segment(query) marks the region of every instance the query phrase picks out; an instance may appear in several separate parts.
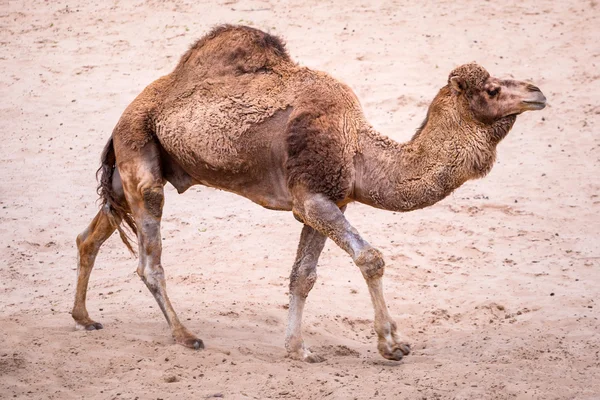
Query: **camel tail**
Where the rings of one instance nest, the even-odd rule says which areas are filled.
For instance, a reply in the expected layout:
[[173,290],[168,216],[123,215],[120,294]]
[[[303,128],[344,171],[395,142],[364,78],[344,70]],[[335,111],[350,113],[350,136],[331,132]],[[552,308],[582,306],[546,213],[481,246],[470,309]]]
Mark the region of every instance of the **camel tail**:
[[99,183],[97,190],[103,208],[107,206],[109,218],[119,233],[121,239],[131,253],[136,255],[131,243],[131,239],[120,224],[124,223],[134,235],[137,235],[137,227],[125,200],[119,198],[113,185],[113,178],[116,167],[116,157],[113,144],[112,136],[103,150],[101,157],[101,165],[96,174]]

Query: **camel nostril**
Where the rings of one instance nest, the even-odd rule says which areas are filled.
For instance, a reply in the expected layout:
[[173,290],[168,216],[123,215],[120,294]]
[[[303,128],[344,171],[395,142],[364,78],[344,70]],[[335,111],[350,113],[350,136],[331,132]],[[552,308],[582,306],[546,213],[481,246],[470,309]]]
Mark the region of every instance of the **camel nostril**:
[[536,86],[529,84],[528,83],[527,88],[528,90],[534,92],[541,92],[541,90]]

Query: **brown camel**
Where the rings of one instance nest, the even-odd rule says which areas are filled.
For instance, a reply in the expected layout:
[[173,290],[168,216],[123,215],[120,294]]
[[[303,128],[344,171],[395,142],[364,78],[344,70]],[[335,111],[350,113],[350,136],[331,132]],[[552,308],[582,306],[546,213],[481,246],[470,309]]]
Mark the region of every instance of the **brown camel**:
[[87,229],[76,238],[79,255],[77,289],[72,316],[80,327],[90,330],[103,328],[89,317],[85,304],[87,287],[94,260],[102,243],[117,229],[126,245],[132,250],[121,224],[127,225],[137,236],[140,260],[137,272],[162,309],[176,342],[195,349],[204,348],[203,342],[185,328],[178,318],[168,298],[161,258],[160,224],[164,200],[163,187],[168,181],[181,193],[193,185],[200,184],[237,193],[269,209],[292,211],[296,219],[304,224],[290,279],[290,308],[285,344],[290,356],[310,362],[319,361],[319,356],[311,353],[302,340],[301,321],[305,301],[316,280],[316,264],[328,237],[351,256],[366,280],[375,312],[374,324],[381,356],[398,361],[411,350],[400,339],[384,300],[382,282],[384,262],[381,252],[365,241],[343,215],[347,204],[356,201],[386,210],[410,211],[436,204],[469,179],[484,177],[494,165],[497,144],[506,136],[520,112],[544,109],[546,98],[537,87],[527,83],[493,78],[478,64],[465,64],[452,71],[430,106],[425,120],[411,140],[401,145],[376,132],[365,119],[358,100],[350,88],[326,74],[299,66],[291,60],[280,38],[245,26],[220,26],[198,41],[184,54],[174,71],[150,84],[125,110],[102,153],[99,193],[104,204]]

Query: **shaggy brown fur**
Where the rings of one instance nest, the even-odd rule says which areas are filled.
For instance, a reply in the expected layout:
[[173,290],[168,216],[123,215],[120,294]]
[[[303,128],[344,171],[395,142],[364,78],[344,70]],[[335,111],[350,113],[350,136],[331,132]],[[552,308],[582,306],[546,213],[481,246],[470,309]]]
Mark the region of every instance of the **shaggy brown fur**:
[[77,290],[72,316],[84,329],[99,329],[103,326],[89,318],[85,305],[88,281],[99,247],[118,228],[125,243],[129,244],[119,224],[124,221],[137,236],[140,256],[138,272],[156,299],[167,320],[177,343],[200,349],[204,344],[181,324],[167,296],[161,257],[160,222],[164,198],[163,187],[168,180],[181,193],[195,183],[234,192],[270,209],[291,211],[304,225],[290,280],[290,306],[286,345],[290,355],[308,361],[320,361],[319,356],[311,353],[302,341],[301,320],[305,300],[316,279],[316,264],[326,239],[330,238],[351,256],[365,277],[374,306],[379,352],[388,359],[398,360],[411,351],[397,336],[397,328],[386,307],[381,283],[384,270],[383,255],[365,241],[343,216],[344,207],[353,200],[388,210],[409,211],[435,204],[468,180],[486,175],[494,163],[497,143],[505,137],[520,112],[544,108],[545,99],[538,88],[526,83],[493,78],[478,64],[467,64],[454,69],[428,109],[427,117],[410,142],[399,144],[377,133],[366,121],[357,98],[348,87],[324,73],[298,66],[291,60],[281,40],[264,32],[244,26],[220,26],[195,43],[183,56],[173,72],[149,85],[125,110],[102,155],[99,192],[104,205],[91,224],[77,239],[79,254]]

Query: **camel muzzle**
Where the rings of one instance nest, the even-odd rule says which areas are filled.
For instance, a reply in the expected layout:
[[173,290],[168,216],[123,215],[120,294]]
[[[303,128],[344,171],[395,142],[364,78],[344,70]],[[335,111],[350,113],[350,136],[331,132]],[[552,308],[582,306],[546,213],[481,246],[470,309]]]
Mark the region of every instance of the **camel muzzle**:
[[530,96],[527,100],[523,100],[524,105],[526,110],[540,110],[546,108],[546,98],[539,88],[533,85],[528,85],[527,88],[530,92]]

